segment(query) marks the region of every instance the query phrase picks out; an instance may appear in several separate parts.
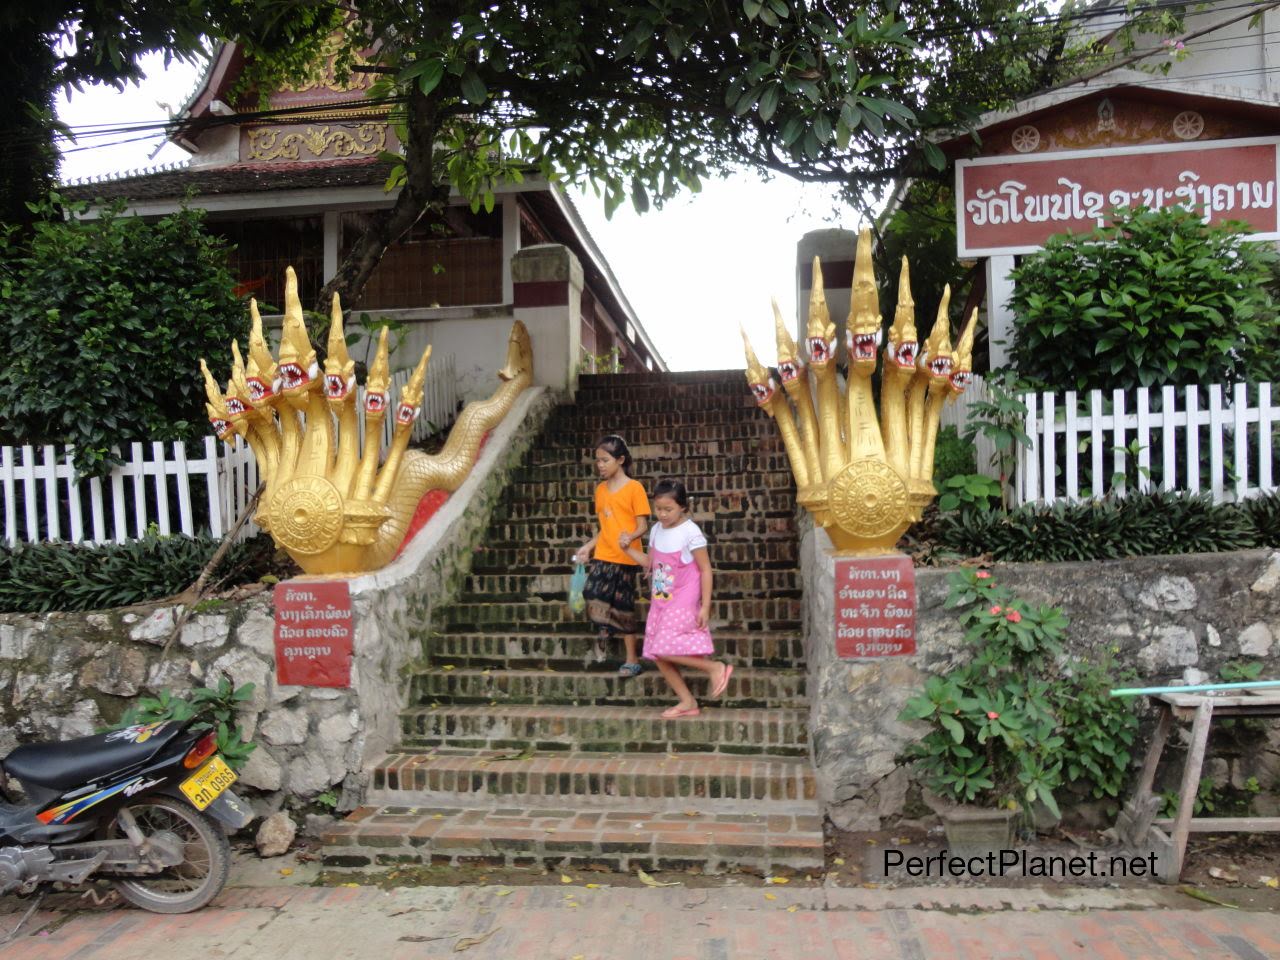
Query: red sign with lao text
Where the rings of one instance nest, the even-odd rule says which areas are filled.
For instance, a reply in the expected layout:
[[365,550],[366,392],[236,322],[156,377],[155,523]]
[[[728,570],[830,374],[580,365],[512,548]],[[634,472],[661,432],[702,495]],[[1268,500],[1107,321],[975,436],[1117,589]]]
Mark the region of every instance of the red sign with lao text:
[[275,611],[275,647],[278,684],[326,687],[349,687],[353,646],[353,615],[348,583],[344,581],[322,581],[290,580],[276,585],[274,593]]
[[960,257],[1026,253],[1038,250],[1049,236],[1065,232],[1086,233],[1107,222],[1114,208],[1139,206],[1156,209],[1177,205],[1200,213],[1205,223],[1242,220],[1257,230],[1249,239],[1280,239],[1280,220],[1277,187],[1280,138],[1252,138],[1248,139],[992,157],[956,162],[958,253]]
[[837,657],[845,659],[886,656],[909,655],[915,653],[916,592],[911,558],[903,556],[868,559],[835,559],[835,646]]

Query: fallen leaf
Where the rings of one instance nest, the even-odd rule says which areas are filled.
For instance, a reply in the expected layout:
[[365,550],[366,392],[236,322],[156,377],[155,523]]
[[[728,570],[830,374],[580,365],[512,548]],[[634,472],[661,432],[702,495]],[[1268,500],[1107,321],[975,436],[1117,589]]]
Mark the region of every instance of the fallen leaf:
[[777,899],[776,895],[772,893],[765,893],[764,895],[765,899],[773,901]]
[[490,761],[514,761],[527,760],[533,758],[536,752],[533,744],[527,744],[521,752],[517,754],[508,754],[496,756],[489,758]]
[[485,933],[476,937],[465,937],[459,940],[453,947],[453,952],[461,952],[471,948],[484,942],[492,936],[501,927],[495,927]]
[[286,868],[288,867],[279,869],[280,875],[286,877],[291,876],[294,872],[292,868]]
[[677,881],[665,882],[656,880],[642,869],[637,866],[637,876],[643,884],[649,887],[660,887],[681,885]]
[[687,809],[683,811],[685,816],[690,818],[697,817],[701,814],[696,810],[691,809]]
[[1238,905],[1211,896],[1201,891],[1184,886],[1178,886],[1177,891],[1188,896],[1209,903],[1234,909],[1238,909]]
[[501,890],[495,891],[496,896],[506,896],[510,895],[514,892],[509,889],[503,889]]
[[786,912],[792,913],[796,912],[799,908],[799,906],[794,904],[786,908]]
[[353,882],[348,882],[340,885],[345,888],[359,888],[360,884]]
[[865,842],[870,845],[876,845],[877,841],[876,840],[872,838],[868,838]]
[[444,665],[441,669],[446,672],[455,670],[455,665]]
[[879,883],[869,882],[865,882],[860,885],[866,889],[879,889]]
[[584,885],[586,889],[600,889],[602,888],[600,884],[592,883],[588,883]]
[[565,906],[576,908],[580,906],[579,902],[573,901],[569,901]]
[[834,865],[841,866],[845,864],[845,859],[837,857],[833,861]]
[[1264,875],[1259,877],[1259,880],[1266,886],[1273,889],[1280,887],[1280,879],[1273,877]]
[[416,943],[438,941],[446,938],[442,936],[436,937],[430,937],[422,935],[402,935],[397,940],[401,942],[411,942]]
[[765,878],[765,883],[770,884],[785,884],[789,882],[789,878],[774,876]]
[[444,818],[445,817],[441,814],[438,813],[433,815],[432,819],[439,820]]
[[560,878],[561,884],[570,884],[574,883],[574,879],[565,874],[561,874]]

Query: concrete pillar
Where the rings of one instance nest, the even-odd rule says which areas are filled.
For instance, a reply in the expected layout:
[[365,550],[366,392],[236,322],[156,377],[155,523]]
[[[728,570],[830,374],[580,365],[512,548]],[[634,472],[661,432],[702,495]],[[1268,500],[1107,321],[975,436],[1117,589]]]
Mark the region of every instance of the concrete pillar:
[[1261,11],[1262,74],[1263,78],[1258,87],[1272,91],[1280,89],[1280,35],[1280,11],[1274,8]]
[[513,281],[511,267],[512,259],[520,248],[520,224],[519,201],[517,194],[504,194],[501,199],[502,227],[502,303],[513,303]]
[[581,298],[585,277],[580,262],[571,250],[560,244],[545,244],[522,248],[511,259],[514,317],[524,323],[529,332],[533,348],[535,383],[566,391],[572,396],[576,390],[581,328]]
[[987,316],[990,362],[991,369],[1009,366],[1014,329],[1014,314],[1008,303],[1014,292],[1014,285],[1009,276],[1015,265],[1014,255],[1002,255],[989,257],[986,264],[987,304]]
[[854,231],[839,229],[823,229],[809,232],[803,235],[797,244],[796,279],[796,324],[795,335],[798,342],[803,342],[807,329],[809,298],[812,285],[812,260],[815,255],[820,258],[826,298],[832,319],[837,326],[837,362],[845,363],[844,329],[850,306],[857,235]]
[[325,211],[322,218],[323,242],[322,281],[327,284],[336,274],[338,266],[340,238],[340,214],[335,211]]

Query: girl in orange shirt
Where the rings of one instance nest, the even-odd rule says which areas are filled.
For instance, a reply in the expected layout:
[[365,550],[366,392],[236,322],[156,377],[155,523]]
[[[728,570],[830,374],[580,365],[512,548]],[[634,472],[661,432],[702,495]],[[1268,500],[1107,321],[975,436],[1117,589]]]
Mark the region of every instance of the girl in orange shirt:
[[582,564],[590,560],[586,585],[583,592],[589,619],[597,625],[602,641],[622,636],[625,649],[625,661],[617,672],[624,677],[633,677],[642,672],[643,666],[638,656],[635,613],[637,561],[627,552],[633,541],[638,541],[647,530],[650,507],[642,485],[627,475],[634,462],[625,442],[620,436],[608,435],[595,448],[595,465],[602,482],[596,487],[594,501],[598,524],[597,533],[575,553],[574,560]]

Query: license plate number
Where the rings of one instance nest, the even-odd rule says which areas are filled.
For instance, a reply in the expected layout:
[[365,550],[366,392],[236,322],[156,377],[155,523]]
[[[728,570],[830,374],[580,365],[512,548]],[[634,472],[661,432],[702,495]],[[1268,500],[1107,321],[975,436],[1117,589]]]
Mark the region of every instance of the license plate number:
[[198,810],[204,810],[222,793],[238,779],[234,772],[220,757],[214,756],[199,770],[180,785],[182,791]]

